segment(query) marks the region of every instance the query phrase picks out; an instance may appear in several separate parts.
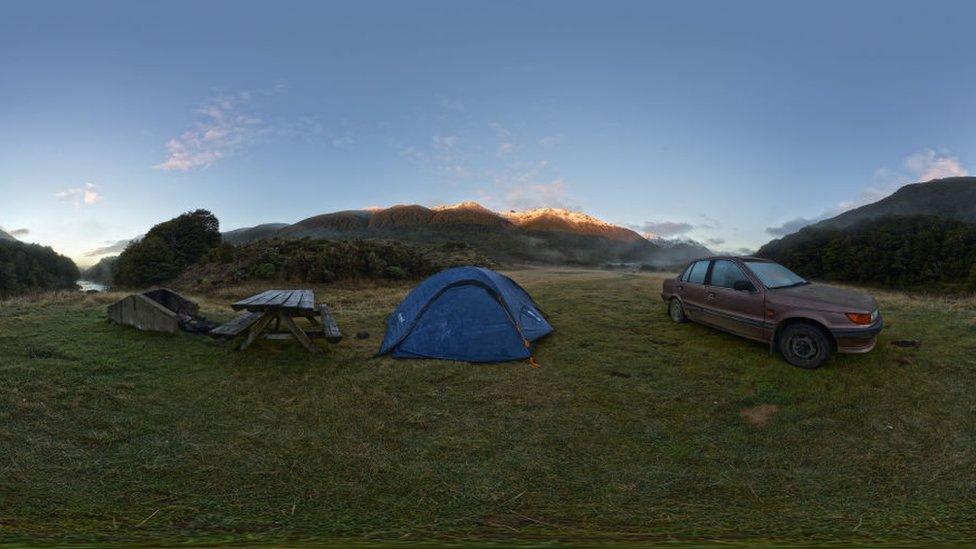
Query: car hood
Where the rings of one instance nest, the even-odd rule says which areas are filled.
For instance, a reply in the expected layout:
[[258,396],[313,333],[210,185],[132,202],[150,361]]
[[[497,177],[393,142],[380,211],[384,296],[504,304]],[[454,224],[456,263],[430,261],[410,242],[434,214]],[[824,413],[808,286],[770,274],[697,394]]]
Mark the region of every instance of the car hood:
[[797,305],[801,305],[805,302],[814,302],[835,308],[844,312],[873,312],[877,307],[877,301],[871,296],[862,292],[821,284],[811,283],[806,285],[776,289],[770,289],[768,295],[777,300],[793,301]]

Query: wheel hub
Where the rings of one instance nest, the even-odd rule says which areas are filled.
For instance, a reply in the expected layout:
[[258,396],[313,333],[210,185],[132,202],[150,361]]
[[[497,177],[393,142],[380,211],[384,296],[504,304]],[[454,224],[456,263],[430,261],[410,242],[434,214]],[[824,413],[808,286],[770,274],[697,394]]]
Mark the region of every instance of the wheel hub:
[[790,341],[790,351],[796,356],[801,359],[808,360],[816,356],[819,351],[819,347],[814,339],[806,335],[794,335]]

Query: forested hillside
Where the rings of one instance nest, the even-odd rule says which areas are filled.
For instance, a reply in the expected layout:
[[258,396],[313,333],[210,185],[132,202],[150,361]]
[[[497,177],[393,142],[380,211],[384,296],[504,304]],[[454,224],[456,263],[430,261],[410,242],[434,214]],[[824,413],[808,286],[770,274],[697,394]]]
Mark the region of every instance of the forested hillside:
[[952,290],[976,291],[976,224],[930,215],[890,216],[864,221],[847,228],[806,227],[798,232],[764,245],[756,255],[778,261],[808,278],[907,289]]
[[64,289],[74,289],[79,276],[79,270],[72,260],[55,252],[51,248],[4,239],[0,239],[0,296],[7,296],[30,291]]

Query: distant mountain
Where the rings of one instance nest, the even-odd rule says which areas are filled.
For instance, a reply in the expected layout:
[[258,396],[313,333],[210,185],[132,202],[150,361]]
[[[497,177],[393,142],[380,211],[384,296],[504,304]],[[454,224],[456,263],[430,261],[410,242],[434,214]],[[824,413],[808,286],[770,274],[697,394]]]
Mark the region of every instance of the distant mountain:
[[659,254],[660,260],[666,264],[679,265],[700,257],[706,257],[714,254],[714,252],[701,243],[691,239],[666,239],[658,237],[649,239],[650,241],[661,248]]
[[285,223],[268,223],[253,227],[243,228],[229,231],[222,233],[223,240],[236,245],[272,236],[279,230],[289,225]]
[[81,271],[80,275],[81,279],[102,284],[109,286],[113,285],[113,268],[118,259],[118,256],[109,256],[102,258],[95,264]]
[[818,222],[812,227],[821,228],[845,228],[853,226],[859,222],[891,215],[936,215],[967,222],[976,222],[976,177],[952,177],[905,185],[889,196],[878,201],[840,214],[832,218]]
[[6,232],[1,229],[0,230],[0,240],[15,241],[19,241],[18,239]]
[[632,230],[605,222],[589,215],[562,209],[548,208],[518,212],[497,213],[474,202],[465,202],[460,204],[430,208],[418,205],[400,205],[379,209],[341,211],[314,216],[290,225],[271,224],[224,233],[225,240],[237,244],[270,237],[328,239],[374,238],[420,243],[436,243],[465,242],[495,260],[502,262],[518,262],[593,265],[608,262],[642,262],[661,267],[673,266],[710,253],[705,247],[685,245],[665,248],[646,239]]
[[560,232],[603,237],[612,240],[626,242],[640,242],[647,241],[644,237],[632,230],[605,222],[583,213],[570,211],[565,209],[546,208],[520,212],[511,212],[505,215],[512,223],[527,231],[550,232]]

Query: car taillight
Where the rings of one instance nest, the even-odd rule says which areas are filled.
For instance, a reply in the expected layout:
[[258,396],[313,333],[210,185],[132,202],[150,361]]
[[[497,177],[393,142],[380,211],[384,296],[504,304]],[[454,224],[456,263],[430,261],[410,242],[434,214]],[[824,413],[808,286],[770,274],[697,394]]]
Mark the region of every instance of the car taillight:
[[872,323],[872,315],[863,313],[846,313],[846,317],[855,324],[864,325],[868,325]]

